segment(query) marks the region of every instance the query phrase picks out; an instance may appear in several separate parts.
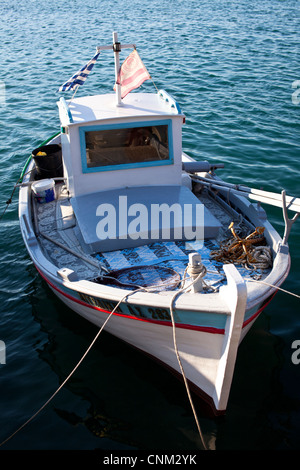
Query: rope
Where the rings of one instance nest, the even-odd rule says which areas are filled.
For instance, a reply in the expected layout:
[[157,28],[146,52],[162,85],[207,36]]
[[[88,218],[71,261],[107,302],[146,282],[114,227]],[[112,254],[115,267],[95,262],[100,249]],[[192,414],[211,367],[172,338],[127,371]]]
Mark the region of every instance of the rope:
[[[87,349],[81,358],[77,363],[73,369],[62,383],[44,404],[24,423],[14,432],[10,436],[0,443],[0,448],[11,439],[36,417],[49,404],[68,381],[78,368],[85,358],[97,340],[109,320],[118,307],[128,296],[133,294],[142,290],[151,292],[150,288],[139,287],[138,289],[127,294],[121,299],[110,313]],[[198,430],[204,449],[207,450],[193,403],[189,388],[180,358],[177,345],[175,325],[173,313],[173,303],[178,295],[180,294],[198,280],[197,276],[189,285],[177,291],[171,300],[170,309],[172,324],[174,346],[176,354],[180,367],[194,416]]]
[[204,450],[208,450],[207,449],[203,436],[197,415],[193,402],[188,383],[185,374],[180,357],[177,345],[175,324],[173,312],[173,305],[177,296],[190,287],[203,275],[202,271],[188,286],[184,287],[175,293],[171,300],[170,307],[170,312],[172,324],[173,338],[173,342],[176,355],[177,359],[183,378],[187,393],[194,417],[198,431]]
[[251,257],[254,259],[249,264],[254,266],[255,269],[260,269],[264,270],[269,268],[272,264],[272,259],[271,248],[267,246],[257,246],[259,247],[254,247],[252,251],[251,252]]
[[[26,172],[26,170],[28,166],[32,159],[32,153],[28,158],[22,171],[20,176],[15,185],[10,197],[6,202],[6,206],[4,210],[0,216],[0,220],[2,219],[8,207],[12,202],[12,200],[13,196],[18,184],[23,181],[24,176],[25,176],[31,172],[32,170]],[[42,142],[39,146],[40,147],[47,144],[50,141],[60,134],[60,132],[58,132],[53,135]]]
[[[10,436],[0,443],[0,448],[6,443],[12,438],[28,424],[48,405],[63,387],[71,377],[78,368],[83,361],[103,330],[105,326],[109,320],[120,304],[129,294],[127,293],[117,304],[110,314],[108,316],[98,332],[97,333],[90,345],[76,365],[67,377],[57,389],[51,396],[33,415],[14,432]],[[132,294],[136,292],[136,291],[129,293]]]
[[32,170],[31,170],[26,173],[22,173],[14,187],[12,192],[9,198],[6,202],[6,206],[4,210],[0,216],[0,220],[2,219],[7,210],[9,205],[12,203],[12,199],[16,189],[17,189],[18,186],[17,186],[22,180],[25,175],[29,174]]
[[[177,291],[171,299],[170,306],[170,313],[172,325],[173,339],[174,348],[179,366],[182,374],[187,393],[198,431],[203,447],[206,451],[207,449],[196,412],[193,402],[188,383],[181,360],[177,344],[176,333],[176,329],[174,317],[174,303],[177,297],[185,291],[192,287],[192,285],[198,281],[198,279],[205,276],[206,270],[197,268],[199,273],[186,287],[182,287],[179,291]],[[14,432],[10,436],[0,443],[0,448],[11,439],[28,424],[49,404],[68,381],[78,368],[85,358],[97,340],[107,323],[118,307],[128,296],[133,294],[142,290],[151,292],[151,288],[138,287],[140,288],[125,295],[117,304],[108,316],[91,343],[79,361],[67,377],[57,389],[43,405],[24,423]],[[250,278],[247,281],[262,283],[288,294],[300,298],[300,295],[295,294],[279,287],[263,281]],[[182,282],[185,283],[185,274]]]
[[295,297],[300,299],[300,295],[294,293],[277,286],[269,283],[265,281],[260,280],[251,278],[246,278],[247,281],[250,281],[264,284],[274,288],[277,290],[281,291],[287,294]]
[[206,267],[201,263],[201,264],[193,266],[192,265],[188,265],[187,270],[187,272],[193,279],[195,275],[197,275],[199,279],[200,278],[204,277],[206,275],[207,271]]
[[263,235],[264,227],[256,227],[255,231],[243,238],[239,237],[234,228],[234,223],[232,222],[228,227],[234,236],[232,238],[220,244],[220,249],[212,251],[211,255],[216,261],[224,263],[234,263],[244,265],[245,268],[250,269],[267,269],[272,266],[272,256],[270,247],[266,246],[266,241]]
[[[192,287],[192,285],[205,276],[206,272],[206,268],[200,265],[198,266],[188,266],[185,271],[183,280],[181,282],[183,286],[186,281],[186,272],[193,276],[193,280],[186,286],[177,291],[171,299],[170,306],[170,313],[172,325],[173,339],[174,348],[179,366],[182,374],[187,393],[198,431],[203,447],[206,451],[207,449],[196,412],[193,402],[188,383],[181,360],[177,344],[176,333],[176,329],[174,317],[174,302],[178,296]],[[14,432],[10,436],[0,443],[0,448],[11,439],[37,416],[54,398],[75,372],[83,361],[97,340],[109,320],[118,307],[128,296],[140,291],[143,290],[147,292],[151,292],[151,287],[146,288],[140,286],[135,290],[126,294],[117,304],[108,316],[85,352],[74,368],[62,383],[44,404],[24,423]],[[288,294],[300,298],[300,295],[295,294],[279,287],[266,282],[265,281],[249,278],[248,281],[262,283]],[[262,257],[261,264],[268,262],[268,256],[266,253],[265,247],[256,247],[257,252],[256,257]],[[210,287],[204,282],[205,287]]]
[[156,85],[151,75],[150,74],[150,78],[158,94],[159,90]]

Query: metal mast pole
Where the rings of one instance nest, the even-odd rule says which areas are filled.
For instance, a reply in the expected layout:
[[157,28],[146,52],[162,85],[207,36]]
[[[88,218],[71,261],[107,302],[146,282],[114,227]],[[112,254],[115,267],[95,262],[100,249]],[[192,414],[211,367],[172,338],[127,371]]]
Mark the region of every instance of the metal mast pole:
[[113,32],[113,47],[115,59],[115,75],[116,85],[115,83],[116,90],[117,106],[121,106],[122,105],[121,94],[121,85],[117,83],[120,66],[119,53],[121,50],[121,45],[119,41],[118,43],[118,36],[117,32]]
[[121,49],[128,48],[135,48],[137,47],[133,44],[122,44],[122,48],[120,42],[118,42],[118,36],[117,32],[113,32],[113,46],[98,46],[97,49],[98,51],[105,50],[109,50],[113,49],[114,53],[115,61],[115,88],[117,101],[116,105],[118,106],[122,106],[123,105],[121,97],[121,85],[117,84],[118,76],[120,68],[119,51],[120,53]]

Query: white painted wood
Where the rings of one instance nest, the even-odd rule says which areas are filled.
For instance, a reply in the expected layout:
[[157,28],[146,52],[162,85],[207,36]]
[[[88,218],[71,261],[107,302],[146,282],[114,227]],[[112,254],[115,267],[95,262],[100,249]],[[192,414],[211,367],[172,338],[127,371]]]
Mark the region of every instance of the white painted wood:
[[[212,396],[214,389],[223,340],[223,335],[214,335],[204,332],[200,332],[182,329],[177,329],[176,333],[179,352],[186,377],[201,390],[205,392],[208,396]],[[170,326],[165,326],[132,320],[117,316],[112,316],[104,329],[108,332],[132,345],[136,348],[152,356],[180,374],[181,372],[174,349],[172,329]],[[78,304],[54,291],[63,302],[83,317],[100,328],[108,315]]]
[[227,285],[220,288],[220,293],[230,308],[231,314],[228,318],[226,324],[224,340],[221,357],[218,366],[215,389],[213,396],[214,401],[217,409],[226,409],[234,370],[238,348],[240,341],[241,334],[247,299],[247,291],[246,284],[234,265],[229,264],[223,266],[227,279]]
[[[68,133],[62,135],[62,150],[64,157],[64,166],[67,179],[67,185],[71,196],[77,196],[94,192],[137,185],[146,186],[152,185],[155,180],[155,185],[181,185],[182,173],[182,145],[181,141],[182,131],[182,116],[176,113],[172,116],[156,94],[144,97],[145,94],[134,93],[135,99],[129,96],[131,105],[125,105],[119,108],[115,107],[114,95],[110,94],[108,100],[92,100],[88,97],[83,99],[74,100],[70,108],[74,117],[74,124],[69,124]],[[91,116],[97,117],[94,125],[120,124],[120,122],[133,123],[152,121],[158,121],[168,119],[172,119],[172,132],[173,138],[172,146],[174,163],[163,165],[134,168],[132,170],[124,169],[83,173],[82,166],[79,133],[79,127],[90,125]],[[103,119],[99,121],[101,114]]]
[[101,124],[109,123],[114,120],[118,123],[122,118],[140,120],[150,118],[159,117],[164,118],[176,116],[181,116],[181,122],[184,116],[178,113],[177,109],[171,107],[156,93],[146,93],[136,92],[130,93],[122,100],[123,106],[117,107],[114,93],[110,93],[101,95],[85,96],[74,98],[71,102],[67,101],[68,106],[72,116],[73,122],[69,122],[66,117],[65,109],[60,102],[57,103],[59,110],[61,122],[62,126],[73,126],[77,124],[100,124],[96,121],[101,121]]

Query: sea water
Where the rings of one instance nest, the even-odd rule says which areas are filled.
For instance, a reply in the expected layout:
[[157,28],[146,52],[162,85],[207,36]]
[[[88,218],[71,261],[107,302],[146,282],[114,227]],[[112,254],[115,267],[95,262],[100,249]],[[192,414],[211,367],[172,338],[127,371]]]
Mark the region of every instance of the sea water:
[[[121,42],[134,43],[153,80],[144,83],[141,90],[150,92],[162,87],[177,100],[186,116],[183,134],[183,150],[196,159],[226,164],[218,173],[229,181],[278,192],[284,188],[289,195],[300,196],[300,93],[299,2],[295,0],[250,1],[244,0],[158,0],[148,1],[72,0],[68,2],[29,0],[25,2],[2,0],[0,38],[0,149],[1,215],[28,156],[44,140],[59,130],[57,101],[61,95],[57,89],[93,56],[98,45],[112,44],[112,31],[117,31]],[[72,378],[43,411],[2,448],[9,449],[50,449],[157,450],[195,451],[202,448],[195,422],[184,386],[159,366],[104,332]],[[4,440],[36,412],[62,383],[90,344],[97,330],[64,306],[52,293],[35,270],[23,244],[19,229],[17,206],[18,194],[15,190],[10,204],[0,222],[0,333],[1,349],[0,372],[0,442]],[[218,450],[296,450],[300,443],[300,364],[292,360],[294,342],[300,339],[300,299],[279,291],[240,346],[226,417],[220,420],[208,418],[199,411],[198,417],[207,447]],[[113,56],[104,51],[79,94],[111,92],[114,84]],[[292,263],[290,274],[283,287],[300,295],[300,220],[294,224],[289,240]],[[285,231],[281,209],[268,207],[269,218],[281,234]],[[122,51],[121,61],[128,54]]]

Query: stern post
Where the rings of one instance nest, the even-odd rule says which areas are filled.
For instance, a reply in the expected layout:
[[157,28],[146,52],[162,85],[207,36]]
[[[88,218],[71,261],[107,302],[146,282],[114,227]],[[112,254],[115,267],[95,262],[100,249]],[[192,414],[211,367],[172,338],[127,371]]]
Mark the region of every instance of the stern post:
[[247,299],[247,288],[244,280],[233,264],[228,264],[223,266],[227,279],[227,285],[220,288],[220,295],[227,304],[231,313],[228,317],[226,322],[224,340],[221,357],[219,363],[213,399],[218,410],[224,410],[226,409],[234,371],[238,348],[240,341],[243,323],[246,309]]

